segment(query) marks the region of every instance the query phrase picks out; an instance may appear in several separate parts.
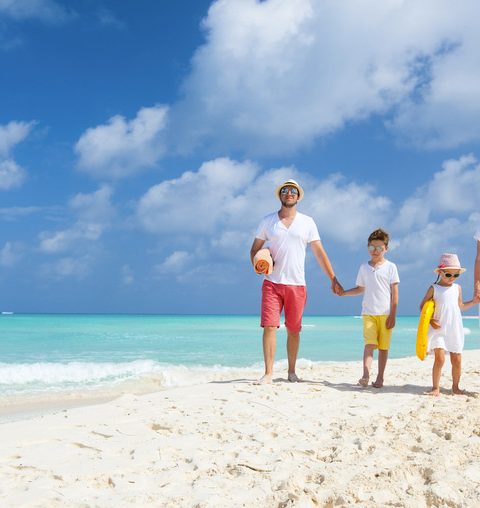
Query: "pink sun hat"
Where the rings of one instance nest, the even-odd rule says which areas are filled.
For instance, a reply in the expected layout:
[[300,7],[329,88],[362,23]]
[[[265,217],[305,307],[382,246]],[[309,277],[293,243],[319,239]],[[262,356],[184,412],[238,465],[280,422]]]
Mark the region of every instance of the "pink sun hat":
[[439,264],[434,270],[437,274],[441,270],[455,269],[460,271],[460,273],[464,273],[466,270],[465,268],[461,267],[459,259],[457,255],[452,253],[443,253],[440,258]]

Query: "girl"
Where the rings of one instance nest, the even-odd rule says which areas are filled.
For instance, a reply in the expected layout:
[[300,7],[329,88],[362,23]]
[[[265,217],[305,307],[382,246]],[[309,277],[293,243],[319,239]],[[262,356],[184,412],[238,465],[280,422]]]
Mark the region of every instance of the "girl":
[[454,282],[466,269],[461,267],[457,254],[443,253],[438,264],[434,271],[438,274],[437,280],[428,290],[420,305],[421,309],[427,300],[433,299],[435,304],[434,316],[430,323],[428,338],[428,353],[434,352],[434,362],[432,374],[433,386],[430,395],[436,396],[440,394],[440,381],[441,373],[445,360],[445,352],[449,352],[452,369],[452,394],[463,394],[459,387],[461,372],[461,355],[464,344],[464,333],[461,312],[480,302],[480,298],[478,294],[470,302],[463,302],[461,287]]

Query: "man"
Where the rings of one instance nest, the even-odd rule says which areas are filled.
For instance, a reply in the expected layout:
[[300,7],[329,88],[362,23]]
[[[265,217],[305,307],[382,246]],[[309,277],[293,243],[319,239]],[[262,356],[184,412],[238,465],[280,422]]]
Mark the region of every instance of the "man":
[[336,277],[328,257],[322,245],[316,225],[312,218],[297,211],[296,205],[304,197],[304,190],[296,181],[291,179],[286,181],[276,189],[276,194],[281,202],[280,210],[266,216],[260,223],[250,251],[252,263],[257,252],[265,245],[270,251],[274,265],[272,274],[266,275],[262,288],[261,323],[263,330],[263,350],[265,366],[265,375],[256,383],[261,384],[272,384],[273,367],[276,345],[276,331],[280,324],[280,315],[283,307],[287,332],[288,380],[292,382],[299,382],[295,369],[299,346],[302,317],[307,295],[305,280],[305,266],[306,245],[310,246],[319,265],[331,281],[332,291],[338,294],[343,290]]

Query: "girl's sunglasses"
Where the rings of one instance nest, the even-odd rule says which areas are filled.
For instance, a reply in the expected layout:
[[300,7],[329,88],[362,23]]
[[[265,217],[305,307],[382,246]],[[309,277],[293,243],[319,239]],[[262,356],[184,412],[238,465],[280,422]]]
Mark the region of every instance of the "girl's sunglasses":
[[442,272],[445,277],[449,278],[453,277],[455,278],[457,278],[461,275],[458,273],[454,274],[446,272]]

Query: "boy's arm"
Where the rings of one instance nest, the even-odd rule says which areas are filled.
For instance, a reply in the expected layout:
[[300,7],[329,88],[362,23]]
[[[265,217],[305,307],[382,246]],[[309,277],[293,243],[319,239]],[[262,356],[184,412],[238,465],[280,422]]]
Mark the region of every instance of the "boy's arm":
[[319,265],[323,271],[331,281],[331,288],[334,293],[338,295],[343,292],[343,288],[337,279],[335,275],[334,271],[327,254],[320,240],[314,240],[309,244],[316,259]]
[[480,240],[477,240],[477,251],[474,268],[474,293],[478,296],[480,296]]
[[356,296],[361,294],[364,292],[365,288],[361,286],[356,286],[352,288],[347,290],[341,291],[343,292],[339,295],[342,296]]
[[480,295],[476,294],[474,296],[472,300],[465,302],[462,301],[462,290],[460,286],[459,287],[459,302],[458,302],[460,309],[462,312],[469,309],[469,308],[480,303]]
[[394,283],[390,285],[391,291],[390,313],[388,317],[387,316],[386,325],[387,329],[392,329],[395,325],[396,319],[396,315],[398,304],[398,283]]

